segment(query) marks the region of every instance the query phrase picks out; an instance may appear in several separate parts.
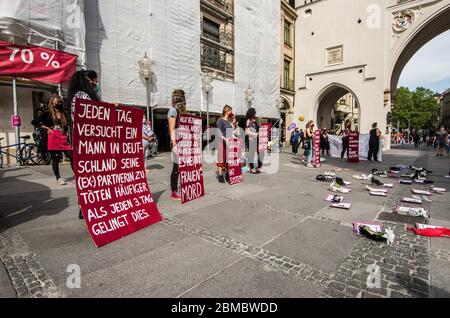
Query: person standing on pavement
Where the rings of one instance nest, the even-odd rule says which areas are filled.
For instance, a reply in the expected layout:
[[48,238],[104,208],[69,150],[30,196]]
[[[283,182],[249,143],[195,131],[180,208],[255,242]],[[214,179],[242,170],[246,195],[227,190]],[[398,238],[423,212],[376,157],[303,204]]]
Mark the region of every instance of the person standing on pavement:
[[[233,110],[231,106],[227,105],[223,109],[222,117],[217,121],[217,127],[219,135],[218,138],[218,160],[217,164],[218,172],[218,179],[219,183],[226,183],[226,181],[229,181],[229,176],[227,172],[227,138],[232,138],[235,128],[232,121],[234,120]],[[223,176],[225,171],[225,177]]]
[[171,176],[170,180],[171,186],[171,199],[176,200],[181,200],[178,183],[179,183],[179,165],[178,158],[177,139],[177,135],[176,131],[179,125],[179,116],[187,113],[187,106],[185,94],[184,90],[178,89],[173,92],[172,97],[172,105],[168,112],[168,119],[170,142],[171,148],[171,152],[173,164]]
[[[256,120],[257,114],[255,108],[251,108],[247,111],[246,118],[247,118],[245,131],[246,135],[247,148],[249,154],[248,158],[248,162],[250,166],[250,170],[251,174],[261,174],[260,168],[261,169],[263,165],[260,158],[259,149],[259,126]],[[257,163],[255,163],[255,154],[258,158]]]
[[295,155],[297,155],[300,144],[300,132],[298,128],[294,128],[296,129],[292,132],[290,142],[292,146],[292,153]]
[[443,153],[447,150],[448,142],[448,133],[442,125],[439,130],[435,135],[434,140],[433,142],[436,144],[437,152],[437,156],[443,157],[444,156]]
[[375,123],[372,125],[372,129],[370,132],[369,146],[368,159],[370,161],[372,161],[372,156],[374,160],[374,161],[378,162],[378,156],[380,148],[381,129],[378,129],[378,125],[379,124]]
[[328,157],[330,154],[330,144],[327,130],[328,129],[324,128],[321,133],[320,142],[322,151],[322,155],[326,155],[325,154],[326,151]]
[[[100,87],[97,74],[95,71],[89,70],[82,70],[76,72],[72,77],[69,86],[68,93],[68,97],[66,101],[66,108],[70,110],[70,116],[68,116],[70,121],[70,127],[69,131],[70,141],[72,141],[73,123],[76,100],[80,99],[98,101],[100,101],[98,94]],[[85,219],[80,208],[79,213],[79,219]]]
[[[149,152],[151,148],[151,143],[155,140],[155,136],[153,131],[152,129],[151,122],[147,120],[145,116],[144,115],[143,124],[143,141],[144,161],[144,165],[145,165],[147,157],[146,155],[148,150]],[[147,167],[146,169],[146,173],[150,172],[150,171]]]
[[343,138],[343,149],[341,155],[341,159],[344,159],[344,156],[346,153],[348,158],[349,145],[349,141],[351,130],[351,124],[352,123],[348,122],[345,124],[345,128],[342,134]]
[[417,149],[419,148],[420,140],[421,139],[419,133],[416,133],[413,138],[415,147]]

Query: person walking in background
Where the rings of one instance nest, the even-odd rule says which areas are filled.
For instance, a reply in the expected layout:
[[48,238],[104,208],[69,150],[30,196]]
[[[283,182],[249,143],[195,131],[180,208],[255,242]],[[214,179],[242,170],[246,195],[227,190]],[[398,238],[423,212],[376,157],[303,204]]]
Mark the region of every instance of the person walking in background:
[[[229,176],[227,170],[227,138],[232,138],[235,128],[232,121],[234,120],[233,110],[231,106],[226,105],[223,110],[222,116],[217,122],[217,127],[220,133],[218,143],[218,161],[217,165],[218,171],[218,179],[219,183],[226,183],[226,181],[229,181]],[[224,178],[224,172],[227,172]]]
[[413,138],[415,147],[417,149],[419,148],[420,140],[421,139],[419,134],[417,133],[416,133]]
[[313,158],[313,145],[314,131],[315,125],[314,121],[310,120],[307,124],[306,126],[305,133],[305,138],[303,146],[304,150],[305,148],[305,152],[304,156],[306,160],[306,166],[309,168],[315,168],[312,164]]
[[320,143],[322,151],[322,155],[325,155],[325,151],[328,157],[330,154],[330,144],[327,130],[328,129],[324,128],[321,133],[320,139]]
[[[253,174],[261,174],[260,168],[261,169],[263,165],[260,159],[259,150],[259,130],[260,128],[256,120],[256,116],[257,114],[255,108],[251,108],[247,111],[246,118],[247,118],[245,131],[246,135],[246,142],[249,156],[248,157],[248,162],[250,166],[250,172]],[[255,163],[255,154],[258,157]]]
[[[151,143],[155,140],[155,135],[152,129],[151,122],[147,120],[145,116],[144,115],[143,122],[143,141],[144,161],[144,166],[146,163],[147,155],[147,151],[150,151],[151,147]],[[146,173],[150,172],[150,170],[146,168]]]
[[437,156],[443,157],[444,156],[443,153],[447,150],[448,142],[448,133],[442,125],[439,130],[439,131],[436,132],[433,142],[434,143],[436,144],[437,152]]
[[380,144],[381,130],[377,128],[378,124],[376,123],[375,122],[372,126],[372,131],[371,129],[370,133],[369,145],[368,160],[371,161],[373,156],[374,161],[378,162],[378,156],[380,148]]
[[185,93],[183,90],[175,90],[172,95],[172,105],[168,112],[168,120],[170,141],[172,156],[173,165],[172,170],[170,181],[171,185],[171,199],[176,200],[181,200],[178,184],[179,180],[179,170],[177,142],[177,136],[176,131],[179,125],[179,116],[187,113],[187,107]]
[[348,122],[345,124],[345,128],[342,134],[343,138],[343,149],[341,155],[341,159],[344,159],[345,154],[346,154],[348,158],[349,144],[349,138],[351,131],[351,124],[352,123]]
[[295,128],[291,135],[290,143],[292,146],[292,152],[294,155],[298,154],[298,150],[300,145],[300,136],[301,138],[300,132],[298,128]]

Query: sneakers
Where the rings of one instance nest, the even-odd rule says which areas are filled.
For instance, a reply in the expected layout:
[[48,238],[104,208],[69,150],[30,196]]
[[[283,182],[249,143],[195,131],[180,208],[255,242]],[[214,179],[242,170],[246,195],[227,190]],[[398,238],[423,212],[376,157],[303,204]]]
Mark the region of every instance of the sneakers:
[[181,197],[178,192],[172,192],[171,197],[172,200],[181,200]]
[[59,178],[57,182],[58,182],[59,185],[67,185],[67,183],[63,178]]
[[305,167],[310,168],[316,168],[311,164],[309,164]]
[[371,181],[372,185],[381,186],[384,184],[382,183],[378,180],[376,178],[372,177]]
[[330,183],[336,180],[335,179],[335,178],[331,176],[325,175],[318,175],[316,178],[317,181],[327,182]]

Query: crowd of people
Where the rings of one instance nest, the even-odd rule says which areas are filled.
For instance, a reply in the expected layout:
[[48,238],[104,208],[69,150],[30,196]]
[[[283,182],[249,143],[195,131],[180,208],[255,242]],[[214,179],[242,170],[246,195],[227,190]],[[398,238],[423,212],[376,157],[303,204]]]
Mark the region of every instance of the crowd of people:
[[434,147],[437,151],[437,156],[443,157],[446,152],[449,157],[450,155],[450,140],[449,129],[442,126],[437,129],[438,130],[420,131],[414,130],[406,136],[400,133],[392,135],[392,143],[402,145],[409,144],[413,144],[417,150],[422,144],[428,147]]

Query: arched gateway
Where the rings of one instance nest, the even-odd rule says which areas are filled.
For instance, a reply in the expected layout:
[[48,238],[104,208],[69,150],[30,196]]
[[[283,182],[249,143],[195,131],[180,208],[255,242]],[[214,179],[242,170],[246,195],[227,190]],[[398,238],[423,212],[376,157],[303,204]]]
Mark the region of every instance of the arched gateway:
[[[363,133],[367,133],[375,121],[389,135],[391,125],[389,119],[399,78],[405,66],[414,54],[429,41],[450,28],[450,0],[323,0],[309,1],[297,0],[297,10],[299,17],[297,21],[296,80],[298,84],[296,96],[295,117],[303,116],[307,119],[316,119],[319,126],[329,128],[336,116],[336,109],[342,96],[348,93],[355,98],[359,130]],[[387,144],[388,148],[390,138],[386,138]],[[353,117],[357,116],[352,112]]]

